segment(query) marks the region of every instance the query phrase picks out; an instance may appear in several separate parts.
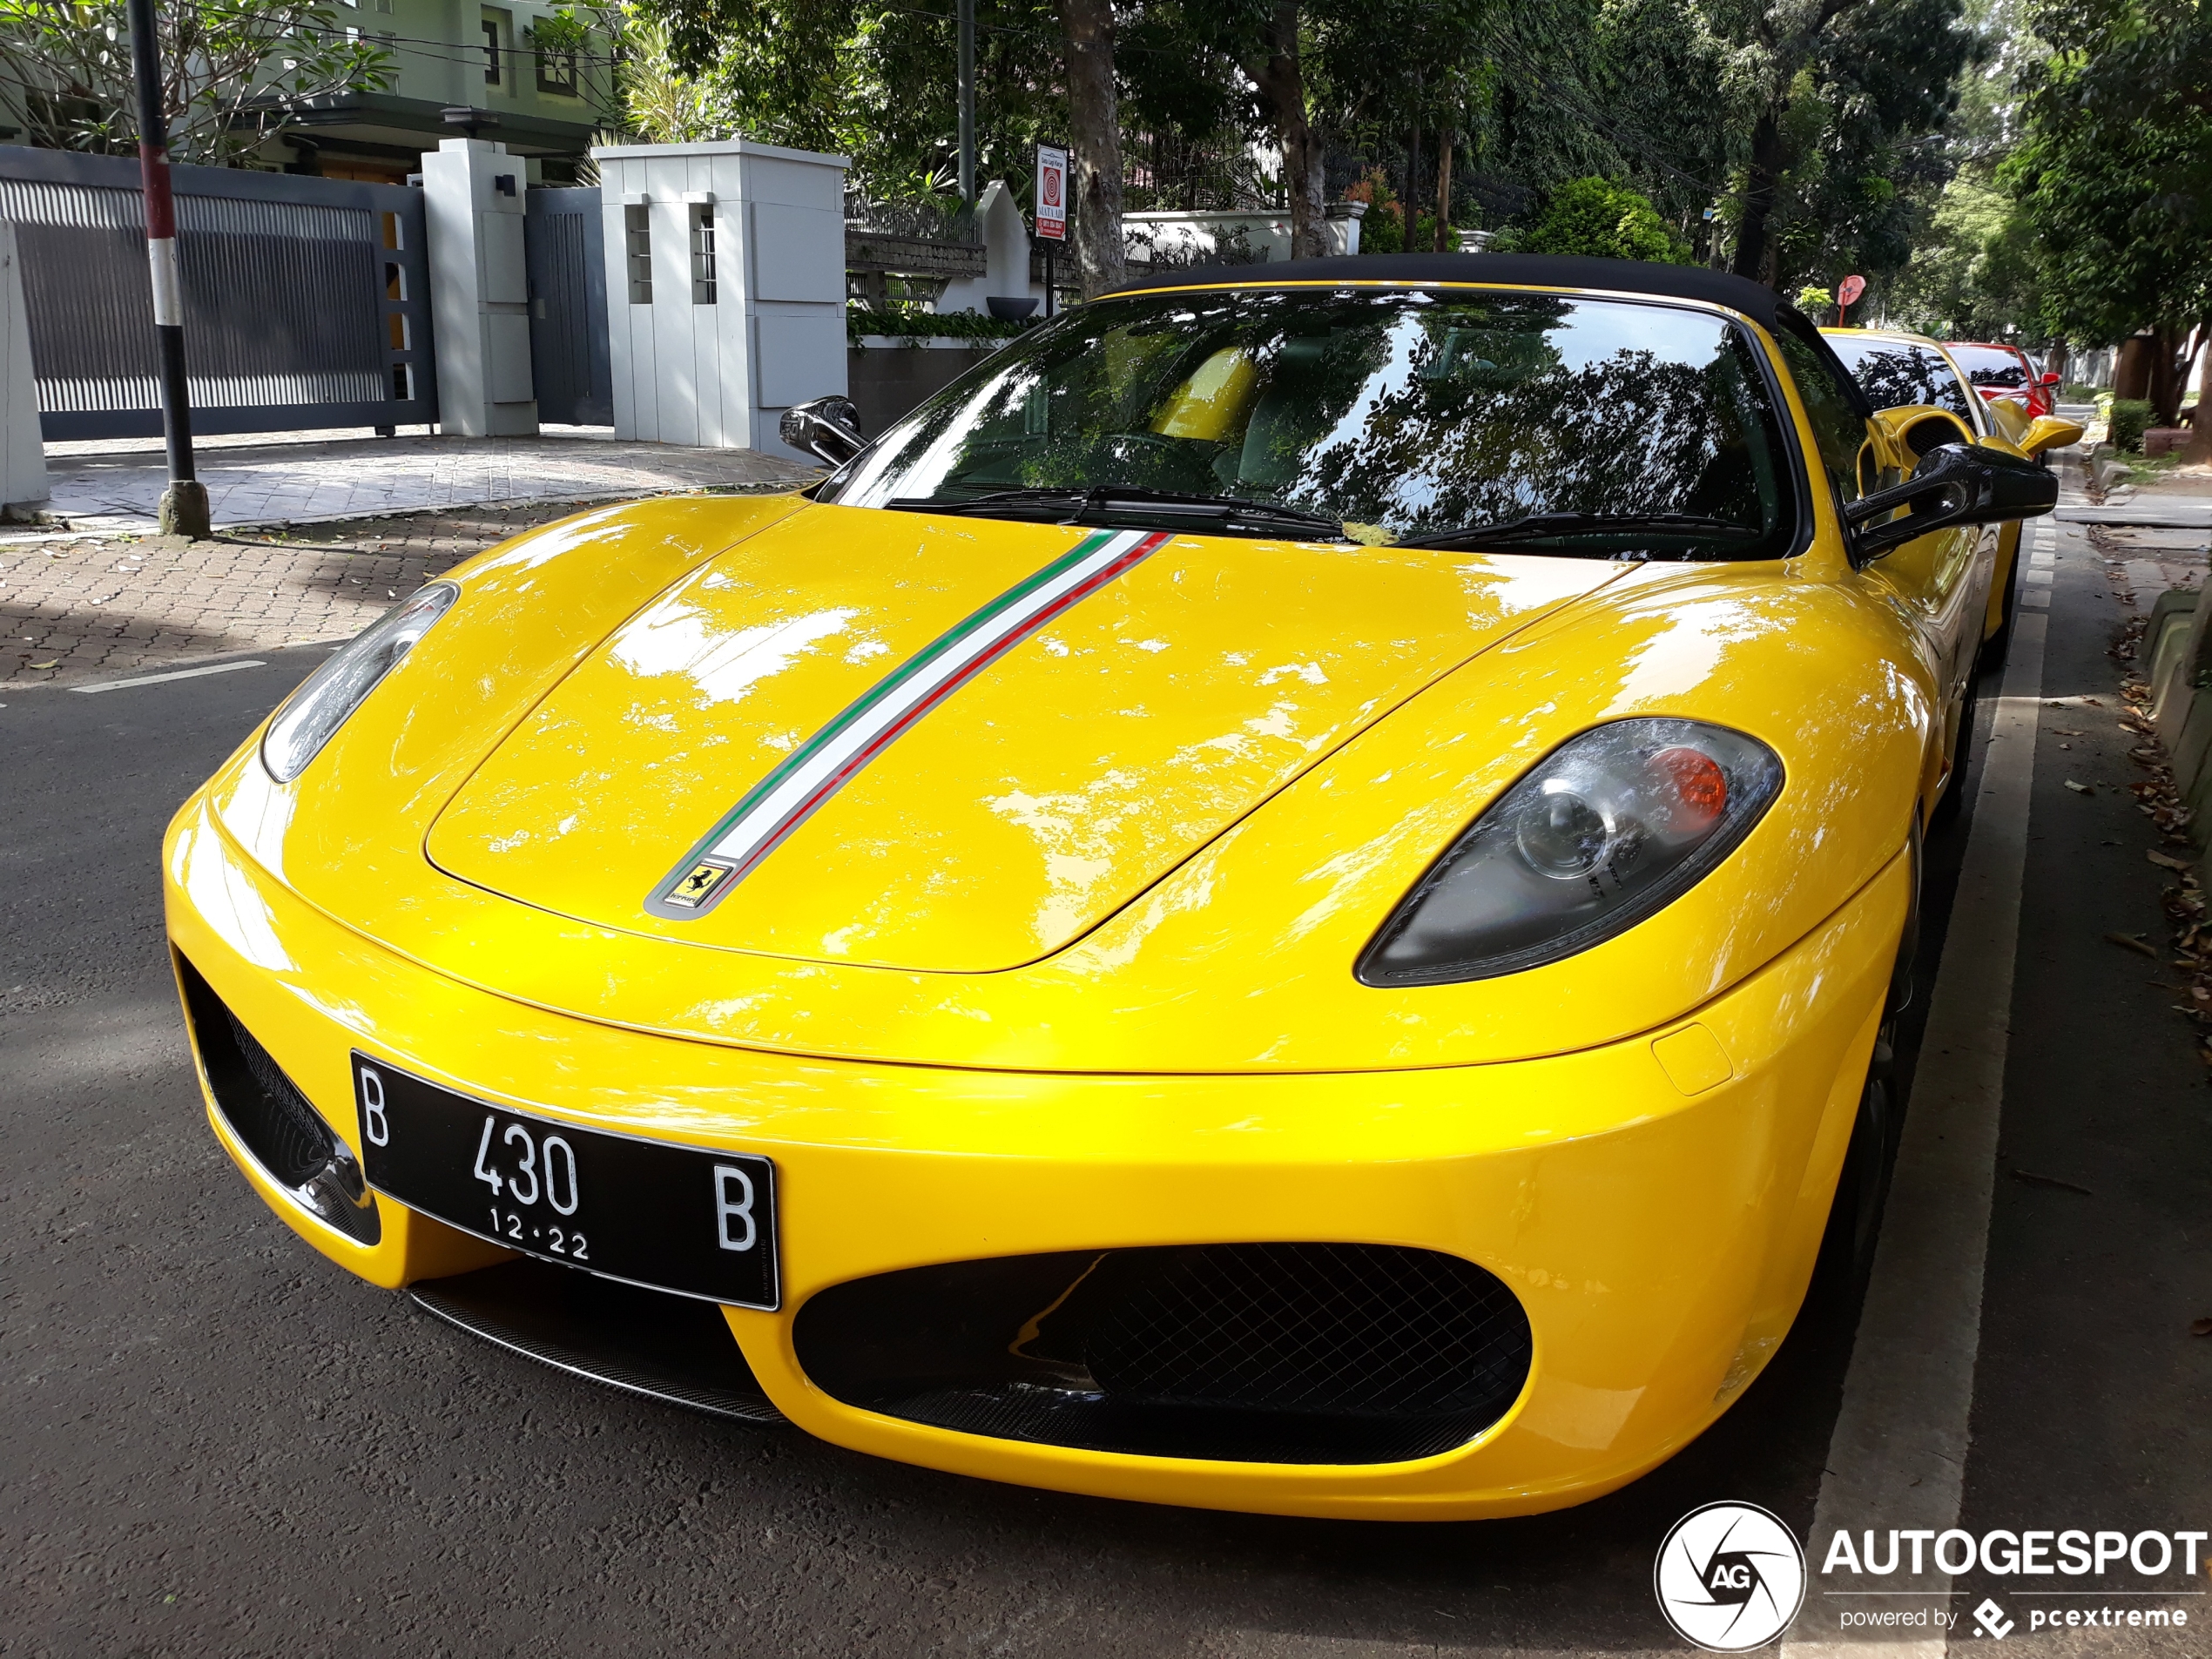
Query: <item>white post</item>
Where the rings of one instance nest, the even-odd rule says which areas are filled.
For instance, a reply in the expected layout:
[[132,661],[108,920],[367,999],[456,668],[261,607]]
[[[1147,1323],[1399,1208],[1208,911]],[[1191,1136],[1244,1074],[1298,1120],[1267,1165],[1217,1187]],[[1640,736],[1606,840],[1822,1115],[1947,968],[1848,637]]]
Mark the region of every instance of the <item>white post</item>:
[[10,508],[42,502],[49,497],[37,400],[30,350],[23,287],[23,273],[14,224],[0,219],[0,516]]
[[502,145],[482,139],[453,138],[422,158],[425,216],[440,421],[444,432],[467,436],[535,435],[539,428],[531,368],[528,281],[524,236],[526,172],[523,159],[508,155]]
[[846,392],[842,187],[847,158],[742,140],[673,145],[620,146],[591,151],[600,173],[615,429],[619,437],[711,447],[746,448],[812,462],[783,444],[777,430],[780,411],[800,401]]

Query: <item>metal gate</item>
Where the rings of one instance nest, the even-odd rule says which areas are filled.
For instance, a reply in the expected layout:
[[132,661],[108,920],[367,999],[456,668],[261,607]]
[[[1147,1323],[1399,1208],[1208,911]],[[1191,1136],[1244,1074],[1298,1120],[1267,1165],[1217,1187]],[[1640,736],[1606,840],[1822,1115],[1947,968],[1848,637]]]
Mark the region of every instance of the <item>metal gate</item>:
[[[187,370],[194,430],[209,434],[425,423],[436,420],[421,193],[410,188],[229,169],[173,167],[184,293]],[[0,217],[17,226],[31,353],[44,435],[49,441],[152,435],[161,432],[156,350],[137,160],[0,145]]]
[[540,421],[560,424],[610,425],[614,421],[600,191],[588,188],[533,188],[527,193],[525,230],[530,301],[532,368]]

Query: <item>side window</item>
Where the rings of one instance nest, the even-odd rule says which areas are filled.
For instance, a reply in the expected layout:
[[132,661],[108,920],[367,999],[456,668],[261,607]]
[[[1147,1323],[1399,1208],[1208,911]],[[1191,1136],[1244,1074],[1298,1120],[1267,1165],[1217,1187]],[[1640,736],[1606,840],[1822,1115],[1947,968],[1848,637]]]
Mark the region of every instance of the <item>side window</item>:
[[[1861,469],[1871,465],[1865,423],[1854,401],[1835,381],[1832,369],[1809,347],[1786,329],[1777,329],[1774,337],[1811,421],[1821,462],[1843,503],[1857,500],[1863,494]],[[1870,475],[1865,482],[1870,486],[1875,482]]]

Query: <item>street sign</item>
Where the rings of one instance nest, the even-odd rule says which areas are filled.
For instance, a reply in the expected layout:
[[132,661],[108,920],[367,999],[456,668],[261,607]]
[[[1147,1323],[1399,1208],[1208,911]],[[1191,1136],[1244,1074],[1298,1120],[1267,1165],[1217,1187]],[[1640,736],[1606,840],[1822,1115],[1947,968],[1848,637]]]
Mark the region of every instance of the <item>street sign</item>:
[[1838,290],[1838,300],[1840,305],[1847,307],[1858,300],[1865,292],[1866,285],[1865,280],[1862,275],[1851,274],[1842,280]]
[[1049,242],[1066,239],[1067,150],[1039,144],[1036,152],[1035,218],[1036,236]]

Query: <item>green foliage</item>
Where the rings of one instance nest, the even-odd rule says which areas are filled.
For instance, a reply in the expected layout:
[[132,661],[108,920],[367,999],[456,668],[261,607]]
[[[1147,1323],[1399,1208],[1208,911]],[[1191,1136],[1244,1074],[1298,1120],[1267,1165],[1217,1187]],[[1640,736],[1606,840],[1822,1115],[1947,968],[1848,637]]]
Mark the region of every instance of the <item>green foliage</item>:
[[1834,292],[1828,287],[1807,285],[1799,288],[1792,302],[1797,310],[1810,315],[1816,315],[1832,307],[1836,303]]
[[1534,228],[1518,240],[1519,251],[1535,253],[1569,254],[1662,262],[1685,263],[1687,253],[1645,197],[1625,185],[1597,176],[1570,181],[1554,191]]
[[2003,170],[2046,253],[2043,311],[2053,330],[2107,344],[2149,327],[2168,340],[2212,316],[2212,16],[2193,0],[2040,0],[2033,22],[2053,54],[2030,79],[2026,140]]
[[[219,164],[240,159],[303,105],[344,91],[380,90],[390,83],[391,55],[372,41],[347,36],[333,8],[319,0],[176,0],[157,10],[171,154],[179,161]],[[48,147],[120,154],[136,148],[136,105],[127,7],[123,0],[0,0],[0,107],[19,111],[32,143]]]
[[880,309],[857,305],[848,306],[846,315],[848,341],[856,342],[865,336],[995,340],[1011,338],[1035,326],[1037,320],[1004,320],[983,314],[968,313],[935,314],[914,308]]
[[2148,400],[2114,400],[2109,406],[2109,423],[2110,437],[2116,448],[2124,453],[2140,454],[2142,448],[2144,435],[2151,424],[2152,407]]

